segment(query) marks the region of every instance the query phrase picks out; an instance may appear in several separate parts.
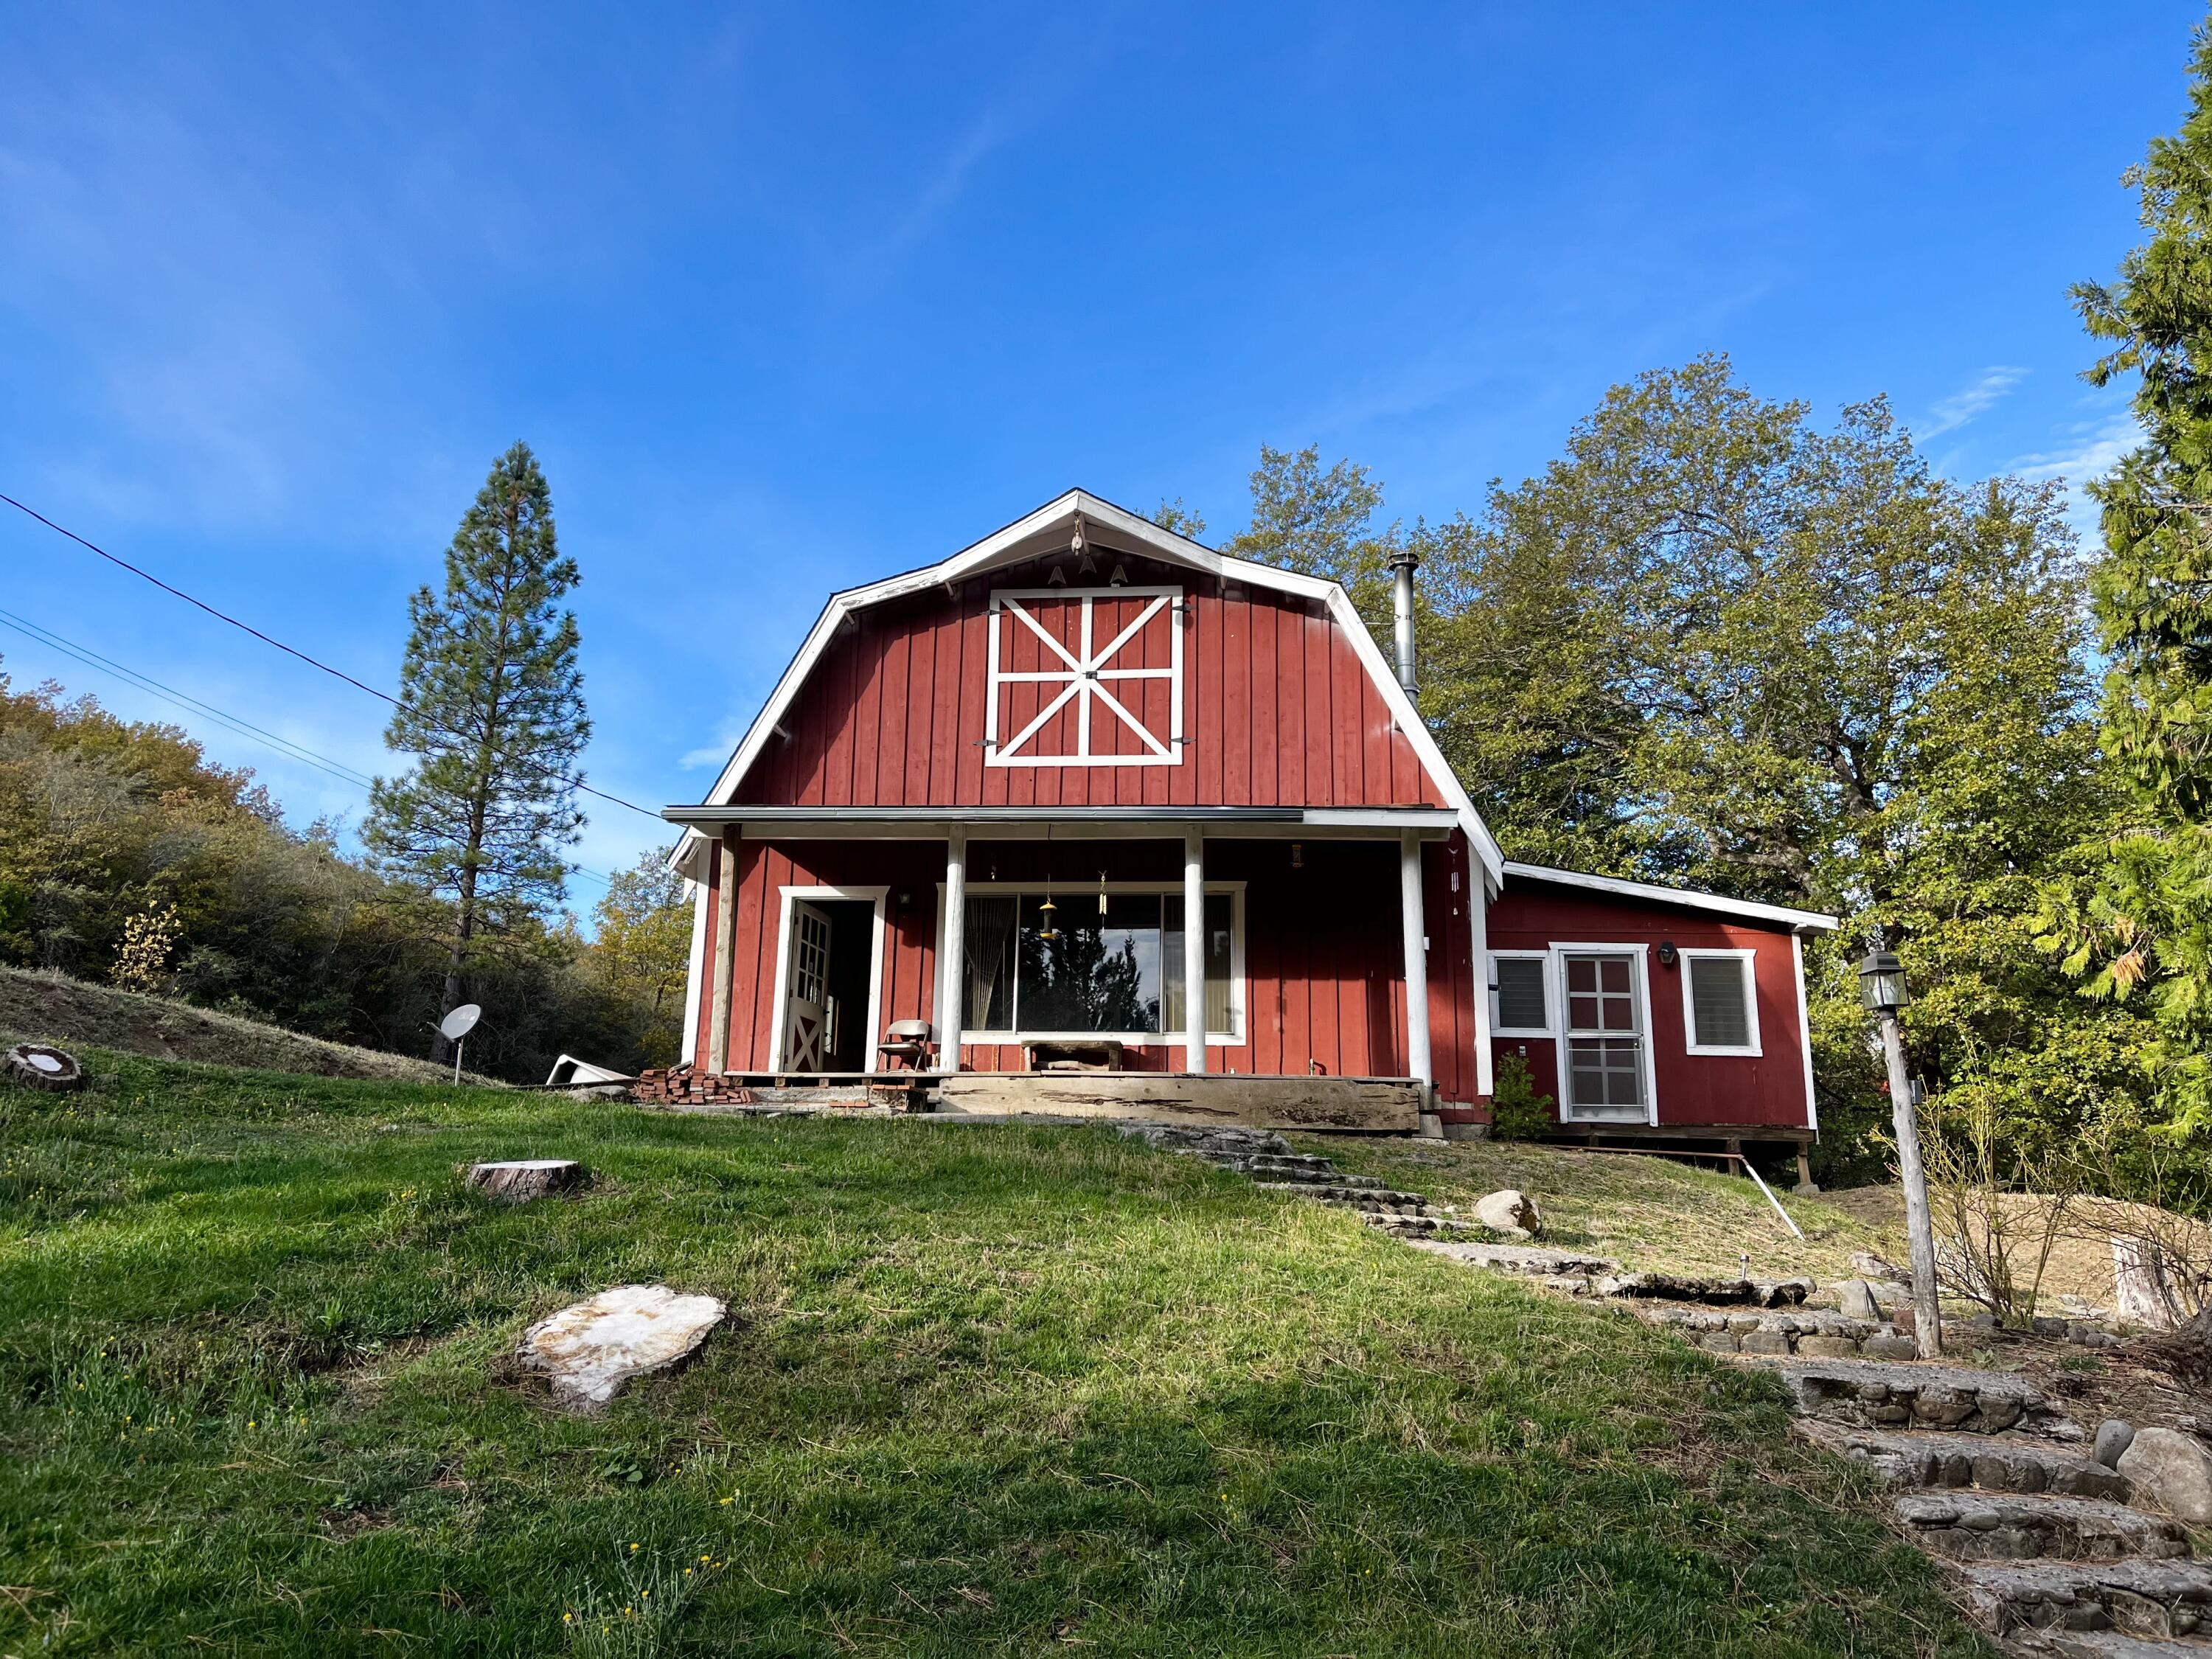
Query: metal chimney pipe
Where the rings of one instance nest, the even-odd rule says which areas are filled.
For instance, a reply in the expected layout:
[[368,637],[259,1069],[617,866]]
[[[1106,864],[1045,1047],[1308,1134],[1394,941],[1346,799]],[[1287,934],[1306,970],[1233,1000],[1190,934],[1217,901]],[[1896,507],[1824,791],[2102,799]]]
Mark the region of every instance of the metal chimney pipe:
[[1389,562],[1395,576],[1395,635],[1397,672],[1400,684],[1409,697],[1415,696],[1417,688],[1414,636],[1413,574],[1419,561],[1411,548],[1401,545],[1393,555]]

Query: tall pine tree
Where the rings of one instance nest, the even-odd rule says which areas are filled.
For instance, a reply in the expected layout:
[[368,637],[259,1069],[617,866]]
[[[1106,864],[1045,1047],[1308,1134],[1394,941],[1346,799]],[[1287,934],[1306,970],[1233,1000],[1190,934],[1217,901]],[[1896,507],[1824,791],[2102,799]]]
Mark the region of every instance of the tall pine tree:
[[[403,662],[399,710],[386,730],[387,746],[419,757],[410,773],[375,783],[362,839],[388,874],[453,900],[441,1012],[466,1000],[471,959],[487,938],[495,941],[523,915],[557,903],[565,894],[563,848],[574,842],[585,818],[576,802],[574,762],[590,736],[577,664],[579,634],[573,613],[556,607],[580,579],[575,562],[559,555],[547,483],[529,447],[519,442],[499,459],[447,550],[443,594],[422,587],[410,599],[411,629]],[[434,1052],[441,1059],[450,1051],[441,1035]]]
[[2125,256],[2114,283],[2079,286],[2075,293],[2089,333],[2113,345],[2087,375],[2098,386],[2138,374],[2133,408],[2146,440],[2090,491],[2100,505],[2104,553],[2090,580],[2106,662],[2103,749],[2133,797],[2106,836],[2084,851],[2085,872],[2055,900],[2046,939],[2097,993],[2124,1000],[2142,994],[2161,1033],[2147,1070],[2178,1123],[2212,1127],[2212,32],[2197,34],[2188,116],[2177,135],[2158,138],[2124,181],[2137,190],[2148,242]]

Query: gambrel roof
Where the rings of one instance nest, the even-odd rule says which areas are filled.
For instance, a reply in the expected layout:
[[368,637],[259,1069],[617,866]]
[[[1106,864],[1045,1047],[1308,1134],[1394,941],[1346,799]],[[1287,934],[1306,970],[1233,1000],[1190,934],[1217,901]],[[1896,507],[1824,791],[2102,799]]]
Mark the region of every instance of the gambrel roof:
[[[1065,549],[1079,519],[1102,544],[1208,575],[1320,604],[1349,643],[1382,702],[1463,832],[1494,891],[1504,872],[1500,851],[1340,584],[1218,553],[1085,490],[1073,489],[938,563],[833,594],[706,797],[705,806],[728,805],[797,699],[810,674],[843,624],[854,612],[940,586],[950,592],[964,580]],[[689,830],[671,863],[686,864],[697,831]],[[1191,815],[1163,807],[1164,819]]]

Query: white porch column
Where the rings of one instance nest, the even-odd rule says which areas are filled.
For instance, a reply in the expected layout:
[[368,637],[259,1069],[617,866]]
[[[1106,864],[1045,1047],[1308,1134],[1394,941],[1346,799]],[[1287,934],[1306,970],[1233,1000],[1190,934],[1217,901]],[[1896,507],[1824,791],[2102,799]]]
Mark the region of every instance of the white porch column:
[[1206,944],[1202,832],[1196,826],[1186,829],[1184,849],[1184,904],[1183,951],[1186,1005],[1186,1070],[1193,1074],[1206,1073]]
[[1407,1016],[1407,1061],[1410,1073],[1425,1085],[1434,1085],[1425,964],[1426,946],[1422,875],[1422,848],[1415,831],[1401,831],[1401,858],[1403,946]]
[[939,1069],[949,1072],[959,1071],[963,1030],[962,992],[964,975],[965,830],[956,826],[948,833],[944,918],[935,1012]]
[[707,1069],[718,1073],[728,1069],[732,981],[735,949],[734,931],[738,831],[733,828],[722,830],[716,852],[719,874],[715,900],[716,930]]

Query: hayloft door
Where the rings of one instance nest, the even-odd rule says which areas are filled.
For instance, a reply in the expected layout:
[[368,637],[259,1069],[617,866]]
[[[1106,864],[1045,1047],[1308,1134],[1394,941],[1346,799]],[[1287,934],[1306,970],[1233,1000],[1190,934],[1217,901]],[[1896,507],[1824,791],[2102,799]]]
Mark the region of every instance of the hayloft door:
[[828,990],[831,927],[829,916],[816,906],[794,899],[790,901],[792,912],[782,1070],[812,1073],[824,1069],[829,1005]]

